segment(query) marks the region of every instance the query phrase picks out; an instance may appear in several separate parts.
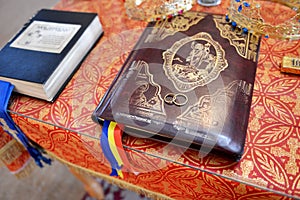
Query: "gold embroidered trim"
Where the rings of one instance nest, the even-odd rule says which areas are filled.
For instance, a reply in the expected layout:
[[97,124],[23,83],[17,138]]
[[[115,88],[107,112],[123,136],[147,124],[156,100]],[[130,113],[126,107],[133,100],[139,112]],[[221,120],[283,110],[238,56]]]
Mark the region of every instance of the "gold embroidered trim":
[[3,130],[7,132],[11,135],[13,135],[11,136],[19,142],[22,143],[18,138],[17,135],[17,131],[12,129],[8,126],[6,121],[4,120],[6,119],[0,118],[0,122],[2,125]]
[[127,189],[135,192],[139,194],[142,194],[150,198],[160,200],[171,200],[173,199],[165,195],[151,191],[147,189],[137,186],[127,182],[120,179],[115,178],[108,175],[103,174],[99,172],[96,172],[74,164],[64,160],[58,157],[54,154],[52,152],[46,151],[48,155],[64,164],[77,170],[82,173],[87,173],[93,176],[101,178],[108,182],[112,184],[114,184],[122,188],[126,188]]
[[20,144],[15,140],[11,140],[10,142],[6,144],[2,149],[1,147],[0,154],[0,159],[6,164],[10,164],[14,161],[22,154],[23,146]]
[[7,151],[7,149],[8,149],[17,142],[15,141],[17,140],[12,140],[10,141],[6,144],[0,149],[0,156],[3,156],[1,155]]
[[36,165],[32,158],[30,158],[23,167],[15,172],[12,172],[12,174],[13,174],[19,179],[25,178],[29,176],[33,171],[36,167]]

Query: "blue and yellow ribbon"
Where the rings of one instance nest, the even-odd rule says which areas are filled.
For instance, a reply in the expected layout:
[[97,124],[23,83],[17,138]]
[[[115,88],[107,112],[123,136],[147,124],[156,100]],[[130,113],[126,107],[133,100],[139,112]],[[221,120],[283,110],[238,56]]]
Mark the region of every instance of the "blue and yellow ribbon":
[[34,147],[23,132],[22,131],[14,122],[11,117],[7,112],[8,103],[12,92],[14,88],[14,86],[8,82],[2,81],[0,81],[0,124],[5,132],[12,136],[12,137],[18,141],[26,148],[30,155],[34,158],[35,162],[39,167],[43,167],[42,161],[47,164],[51,165],[51,159],[45,157],[40,150],[40,149]]
[[104,154],[111,166],[112,171],[110,175],[113,176],[119,176],[120,178],[124,178],[126,169],[130,166],[128,161],[122,145],[122,136],[123,132],[121,127],[115,122],[105,120],[103,124],[102,130],[102,134],[100,140],[101,146]]

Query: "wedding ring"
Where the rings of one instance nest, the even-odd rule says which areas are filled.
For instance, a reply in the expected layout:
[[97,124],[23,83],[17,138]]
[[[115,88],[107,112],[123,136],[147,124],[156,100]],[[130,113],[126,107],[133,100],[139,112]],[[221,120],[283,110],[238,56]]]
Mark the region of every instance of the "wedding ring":
[[184,94],[179,93],[177,94],[173,93],[169,93],[165,95],[164,99],[165,103],[170,104],[168,105],[173,105],[173,104],[180,107],[181,106],[185,105],[188,101],[188,97]]
[[179,93],[180,94],[176,94],[175,97],[174,95],[175,99],[173,102],[176,106],[181,106],[185,105],[188,101],[188,97],[186,95]]
[[175,94],[173,93],[167,93],[169,94],[165,95],[164,99],[165,103],[169,104],[170,105],[174,104],[175,96]]

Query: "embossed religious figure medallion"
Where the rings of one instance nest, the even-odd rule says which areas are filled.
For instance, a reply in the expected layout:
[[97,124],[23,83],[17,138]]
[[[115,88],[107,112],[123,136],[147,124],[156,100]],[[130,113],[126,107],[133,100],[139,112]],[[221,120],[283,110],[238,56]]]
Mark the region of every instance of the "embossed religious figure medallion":
[[205,32],[201,32],[193,36],[184,38],[174,43],[172,47],[163,53],[163,68],[166,75],[172,82],[177,90],[183,92],[187,92],[192,90],[200,86],[204,86],[216,79],[217,79],[221,72],[228,67],[228,63],[225,57],[225,52],[221,45],[211,37],[211,35]]

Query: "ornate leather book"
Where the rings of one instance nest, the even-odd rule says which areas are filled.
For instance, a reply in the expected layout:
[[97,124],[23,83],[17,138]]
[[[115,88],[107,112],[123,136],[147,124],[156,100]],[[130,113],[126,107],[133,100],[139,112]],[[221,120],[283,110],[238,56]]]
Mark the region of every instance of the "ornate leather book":
[[228,155],[236,160],[240,158],[243,152],[246,135],[257,62],[260,41],[259,37],[250,33],[246,33],[237,28],[233,29],[231,25],[225,20],[225,16],[194,12],[186,12],[185,14],[169,19],[150,23],[145,30],[115,79],[91,117],[100,124],[105,120],[111,120],[123,125],[126,133],[141,137],[147,137],[177,144],[182,146],[196,148],[203,156],[210,152],[222,152],[222,155]]

